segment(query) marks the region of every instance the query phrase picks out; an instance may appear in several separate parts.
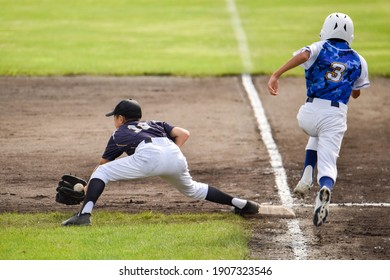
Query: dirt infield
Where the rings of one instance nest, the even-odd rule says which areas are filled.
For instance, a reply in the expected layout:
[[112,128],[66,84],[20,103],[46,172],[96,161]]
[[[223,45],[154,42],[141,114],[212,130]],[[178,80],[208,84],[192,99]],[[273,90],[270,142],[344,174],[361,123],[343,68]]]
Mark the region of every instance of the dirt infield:
[[[0,141],[1,145],[0,198],[0,212],[76,212],[80,206],[64,206],[54,202],[56,182],[63,173],[72,173],[87,179],[97,163],[114,128],[112,120],[103,116],[121,99],[131,97],[138,100],[144,108],[144,119],[162,120],[189,129],[191,138],[183,148],[194,180],[213,184],[225,191],[263,203],[281,204],[267,150],[262,142],[250,104],[239,77],[206,78],[156,77],[52,77],[46,78],[0,77]],[[390,117],[389,100],[385,95],[390,85],[388,78],[371,79],[372,85],[359,99],[350,101],[348,128],[338,163],[339,175],[333,196],[328,222],[320,228],[314,227],[311,222],[315,191],[305,200],[294,199],[294,207],[306,250],[306,259],[390,259],[390,208],[377,203],[390,203],[389,160]],[[266,93],[267,76],[254,78],[286,170],[291,191],[300,176],[307,137],[299,130],[295,116],[305,97],[304,79],[292,78],[282,79],[280,85],[281,96],[273,97]],[[152,210],[166,213],[205,212],[216,212],[228,210],[224,206],[202,201],[193,201],[183,196],[159,178],[110,183],[93,211],[118,210],[133,213]],[[271,259],[294,259],[294,236],[288,229],[288,221],[283,219],[266,218],[259,220],[250,220],[253,224],[253,236],[250,244],[252,258]]]

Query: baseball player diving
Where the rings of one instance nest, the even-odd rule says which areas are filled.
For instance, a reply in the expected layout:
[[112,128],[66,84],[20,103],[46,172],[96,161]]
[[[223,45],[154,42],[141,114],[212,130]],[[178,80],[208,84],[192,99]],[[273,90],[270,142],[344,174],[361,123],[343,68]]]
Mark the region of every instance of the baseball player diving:
[[[257,214],[260,206],[252,201],[235,197],[221,191],[217,188],[204,183],[194,181],[189,172],[187,162],[180,148],[187,140],[190,134],[186,129],[160,121],[141,121],[142,115],[141,105],[136,101],[131,99],[126,99],[119,102],[113,111],[106,114],[107,118],[112,116],[116,129],[110,138],[98,166],[92,174],[88,183],[85,187],[85,194],[80,211],[74,216],[63,222],[62,226],[80,226],[91,225],[91,213],[97,201],[107,184],[112,181],[137,179],[155,176],[159,176],[171,184],[185,196],[198,200],[206,200],[217,203],[233,206],[236,214]],[[124,152],[129,156],[119,158]]]
[[348,15],[341,13],[331,13],[325,20],[320,35],[320,40],[295,52],[293,57],[271,75],[268,84],[268,89],[271,95],[278,95],[278,80],[285,72],[300,65],[305,69],[307,96],[306,103],[301,106],[297,115],[299,126],[310,136],[306,148],[306,155],[301,178],[294,190],[295,194],[303,197],[308,194],[313,185],[315,169],[317,165],[317,179],[320,189],[316,197],[313,221],[314,225],[320,226],[325,222],[328,215],[331,196],[337,177],[337,168],[336,163],[344,135],[347,129],[347,120],[348,102],[350,97],[359,98],[360,90],[369,86],[368,69],[365,59],[350,47],[354,37],[354,29],[353,22]]

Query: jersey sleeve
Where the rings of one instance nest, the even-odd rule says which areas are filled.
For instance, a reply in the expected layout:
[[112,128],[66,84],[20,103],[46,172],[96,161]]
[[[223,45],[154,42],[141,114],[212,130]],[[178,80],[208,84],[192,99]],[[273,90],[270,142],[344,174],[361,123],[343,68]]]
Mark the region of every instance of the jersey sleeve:
[[370,86],[370,82],[368,76],[368,67],[367,63],[363,57],[359,55],[360,60],[361,64],[361,74],[359,78],[357,79],[353,85],[353,90],[358,90],[369,87]]
[[326,42],[324,41],[318,41],[320,42],[316,42],[308,46],[306,46],[298,50],[293,53],[294,56],[305,51],[307,51],[310,53],[310,57],[309,58],[305,63],[301,64],[302,67],[307,70],[308,69],[311,67],[316,60],[322,48],[322,45]]
[[172,125],[163,121],[152,121],[149,123],[151,123],[158,126],[161,133],[163,133],[165,138],[165,136],[170,138],[170,134],[172,130],[175,126]]
[[102,158],[106,159],[107,160],[112,161],[114,160],[121,155],[122,155],[123,151],[120,150],[114,140],[114,138],[115,137],[111,136],[108,142],[105,150],[102,156]]
[[168,136],[169,136],[171,132],[174,127],[174,126],[171,125],[165,122],[162,123],[162,124],[164,128],[164,129]]
[[174,141],[174,140],[171,136],[170,134],[173,129],[176,126],[173,126],[165,122],[163,122],[163,126],[167,136],[170,140]]

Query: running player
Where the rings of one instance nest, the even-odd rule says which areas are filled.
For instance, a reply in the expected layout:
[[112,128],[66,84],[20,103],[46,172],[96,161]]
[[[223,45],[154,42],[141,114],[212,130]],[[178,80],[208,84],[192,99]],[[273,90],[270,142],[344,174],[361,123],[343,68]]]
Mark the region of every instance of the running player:
[[302,176],[293,192],[303,197],[307,194],[313,185],[314,177],[314,171],[317,164],[317,177],[320,188],[316,198],[313,221],[314,225],[319,226],[323,224],[328,216],[330,199],[337,175],[337,168],[336,163],[344,135],[347,128],[347,104],[351,95],[354,99],[360,96],[360,90],[369,86],[367,63],[364,58],[351,48],[354,30],[353,22],[348,15],[341,13],[333,13],[326,18],[320,33],[321,40],[303,48],[294,53],[294,57],[273,73],[268,82],[268,89],[271,95],[278,95],[278,81],[282,74],[301,64],[305,70],[307,93],[306,103],[300,107],[297,117],[299,126],[310,136],[306,148],[306,156]]
[[[186,159],[179,148],[189,139],[189,132],[185,129],[160,121],[139,121],[142,117],[142,111],[138,102],[131,99],[125,99],[118,103],[113,111],[105,116],[113,116],[116,129],[110,138],[99,164],[91,176],[86,189],[86,197],[78,214],[63,222],[63,226],[79,225],[91,225],[91,212],[108,182],[122,180],[128,180],[156,176],[160,176],[175,187],[184,195],[197,200],[206,200],[217,203],[233,206],[236,214],[257,214],[259,205],[254,202],[229,195],[210,185],[194,181],[189,172]],[[119,158],[125,152],[128,156]]]

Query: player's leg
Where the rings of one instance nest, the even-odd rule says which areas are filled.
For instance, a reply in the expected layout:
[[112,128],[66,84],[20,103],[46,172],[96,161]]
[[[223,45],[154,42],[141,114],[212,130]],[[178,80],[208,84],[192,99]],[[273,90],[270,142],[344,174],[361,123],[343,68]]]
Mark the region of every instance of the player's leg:
[[198,182],[193,180],[188,172],[184,172],[179,176],[169,175],[160,176],[164,179],[170,183],[174,186],[184,195],[193,199],[200,200],[205,200],[216,203],[226,205],[233,206],[236,214],[254,214],[258,213],[259,205],[252,201],[234,196],[231,195],[222,191],[217,188],[204,183]]
[[306,150],[304,166],[301,177],[299,181],[294,189],[295,194],[301,197],[305,197],[309,192],[313,185],[313,180],[317,161],[318,139],[318,124],[319,118],[317,117],[319,108],[313,103],[306,103],[300,107],[297,117],[298,123],[300,127],[306,134],[310,136],[305,150]]
[[310,191],[313,185],[315,168],[317,163],[317,155],[318,141],[318,137],[310,137],[307,144],[306,148],[304,166],[302,172],[301,177],[299,181],[294,189],[294,194],[300,197],[304,198]]
[[332,137],[328,135],[320,138],[318,152],[318,182],[320,186],[320,190],[317,194],[315,202],[313,221],[313,225],[319,226],[325,223],[326,220],[329,213],[329,207],[331,196],[331,192],[335,183],[337,175],[337,167],[336,163],[340,147],[335,140],[338,137]]
[[333,116],[331,116],[328,121],[324,124],[319,136],[318,147],[317,153],[318,157],[317,170],[318,168],[317,180],[321,188],[325,186],[332,191],[337,177],[337,161],[341,147],[343,138],[346,130],[346,117],[333,118]]
[[215,187],[208,185],[208,187],[207,194],[205,200],[207,200],[211,202],[222,204],[233,206],[236,214],[257,214],[259,210],[259,205],[256,203],[252,201],[236,197],[234,197],[228,194],[223,192]]
[[[146,153],[138,150],[134,155],[118,159],[100,166],[94,171],[88,184],[86,195],[82,206],[79,212],[73,217],[72,217],[61,224],[65,226],[76,225],[91,225],[90,218],[93,209],[97,201],[104,190],[107,183],[113,181],[142,178],[149,176],[151,171],[155,169],[159,162],[159,148],[154,153],[152,149]],[[152,155],[153,160],[149,160]]]
[[102,193],[105,187],[105,183],[101,180],[96,178],[94,178],[89,181],[85,199],[81,208],[79,212],[74,216],[70,218],[62,223],[63,226],[69,226],[73,225],[80,226],[91,225],[91,218],[90,218],[92,210],[98,199]]
[[237,214],[254,214],[258,212],[258,204],[252,201],[236,197],[221,191],[218,188],[199,182],[193,180],[189,172],[187,162],[179,149],[174,149],[175,151],[166,154],[165,162],[167,160],[166,170],[159,175],[174,186],[184,195],[191,198],[199,200],[205,200],[216,203],[233,206]]
[[[346,128],[346,115],[341,114],[334,114],[339,117],[335,119],[334,116],[330,116],[328,122],[324,125],[319,137],[318,148],[318,182],[320,186],[320,190],[317,195],[315,205],[314,211],[313,224],[317,226],[324,224],[329,213],[329,207],[332,193],[337,176],[337,161],[341,147],[342,142]],[[337,113],[341,113],[343,112],[337,111]]]

